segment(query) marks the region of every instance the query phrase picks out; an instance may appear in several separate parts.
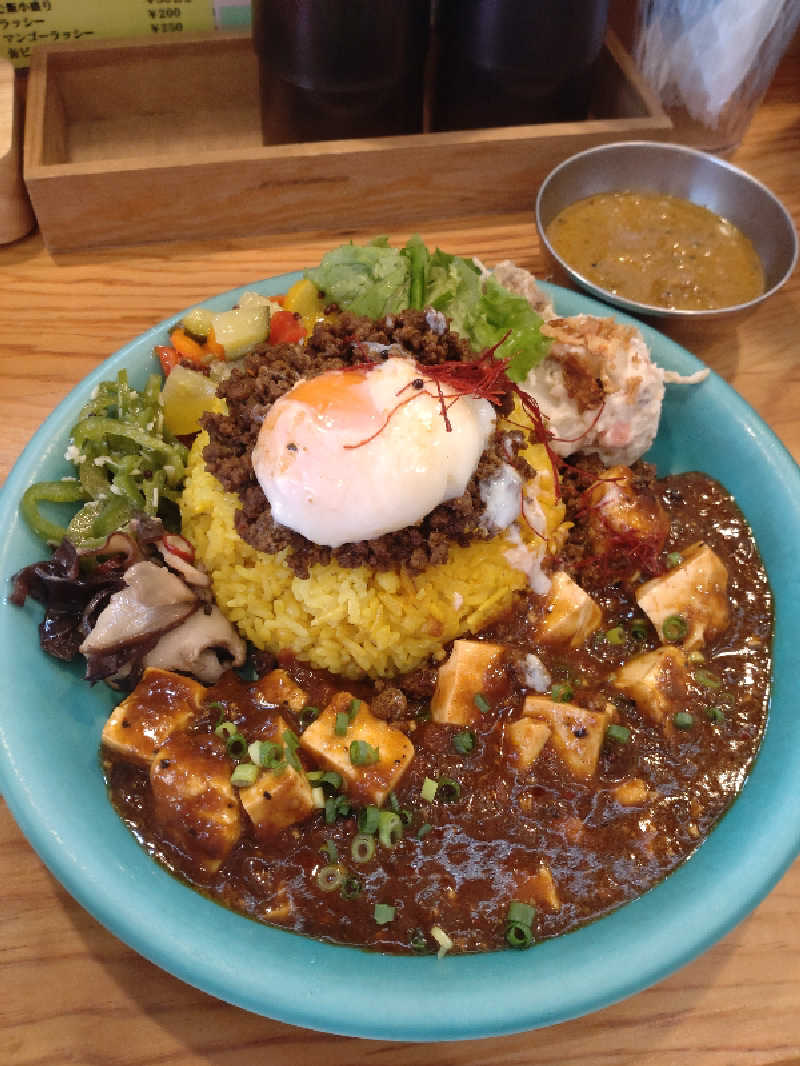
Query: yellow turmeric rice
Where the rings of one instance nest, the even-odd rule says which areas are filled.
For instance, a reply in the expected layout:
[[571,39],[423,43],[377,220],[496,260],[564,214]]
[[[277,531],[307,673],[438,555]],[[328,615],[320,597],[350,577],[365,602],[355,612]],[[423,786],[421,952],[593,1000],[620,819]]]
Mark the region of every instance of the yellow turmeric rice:
[[[224,491],[215,478],[205,470],[201,451],[209,440],[203,432],[192,447],[181,505],[184,532],[210,574],[215,598],[221,610],[256,647],[276,653],[287,650],[316,667],[347,677],[389,677],[414,669],[430,659],[443,659],[445,644],[459,636],[476,633],[510,607],[515,593],[527,586],[529,577],[505,558],[512,546],[505,533],[464,547],[453,546],[445,563],[429,567],[423,574],[413,575],[405,571],[375,572],[365,567],[349,569],[334,563],[313,565],[308,579],[299,579],[285,563],[286,551],[273,555],[257,551],[235,533],[234,518],[239,498]],[[541,508],[551,549],[563,531],[563,506],[555,501],[551,467],[543,446],[533,444],[524,454],[538,473],[534,495]],[[538,535],[520,523],[521,540],[542,545]]]

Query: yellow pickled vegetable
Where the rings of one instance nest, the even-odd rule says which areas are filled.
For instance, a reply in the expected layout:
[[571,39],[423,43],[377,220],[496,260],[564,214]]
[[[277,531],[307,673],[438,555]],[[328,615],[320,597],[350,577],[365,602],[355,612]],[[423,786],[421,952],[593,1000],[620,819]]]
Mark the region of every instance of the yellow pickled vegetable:
[[218,411],[222,409],[222,401],[217,400],[215,395],[216,383],[205,375],[177,364],[172,370],[167,378],[162,391],[162,402],[165,427],[174,435],[179,436],[195,433],[200,429],[200,417],[204,412],[212,410]]
[[302,279],[291,286],[286,295],[283,305],[285,309],[299,314],[303,325],[309,335],[318,321],[323,318],[323,302],[315,285],[308,279]]

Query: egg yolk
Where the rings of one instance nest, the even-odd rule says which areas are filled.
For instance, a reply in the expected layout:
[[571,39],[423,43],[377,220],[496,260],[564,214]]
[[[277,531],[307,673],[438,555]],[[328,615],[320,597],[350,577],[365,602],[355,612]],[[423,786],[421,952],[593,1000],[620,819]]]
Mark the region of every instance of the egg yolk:
[[374,368],[333,371],[300,382],[273,405],[264,421],[253,451],[253,470],[269,502],[274,520],[320,545],[334,546],[371,539],[416,524],[439,504],[463,494],[494,427],[494,411],[487,401],[462,395],[448,405],[448,432],[435,386],[411,359],[392,357]]

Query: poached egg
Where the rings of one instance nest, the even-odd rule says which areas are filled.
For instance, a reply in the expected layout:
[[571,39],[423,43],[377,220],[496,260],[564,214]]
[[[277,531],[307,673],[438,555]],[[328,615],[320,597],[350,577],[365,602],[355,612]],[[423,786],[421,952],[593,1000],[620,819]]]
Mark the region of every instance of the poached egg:
[[451,431],[447,429],[435,382],[410,359],[393,356],[376,366],[332,371],[301,381],[275,402],[264,419],[252,456],[254,473],[270,504],[274,520],[318,544],[335,548],[350,542],[373,539],[417,523],[441,503],[464,494],[495,425],[495,411],[487,400],[454,394],[443,385]]

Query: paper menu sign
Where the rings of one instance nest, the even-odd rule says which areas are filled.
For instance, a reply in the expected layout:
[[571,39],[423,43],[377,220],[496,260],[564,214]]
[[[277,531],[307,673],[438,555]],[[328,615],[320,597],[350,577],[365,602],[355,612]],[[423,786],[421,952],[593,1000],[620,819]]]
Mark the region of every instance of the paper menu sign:
[[137,36],[146,36],[157,39],[178,33],[211,30],[215,28],[213,0],[175,0],[171,2],[150,3],[145,0],[0,0],[0,44],[15,67],[29,66],[32,49],[37,45],[84,40],[93,40]]

